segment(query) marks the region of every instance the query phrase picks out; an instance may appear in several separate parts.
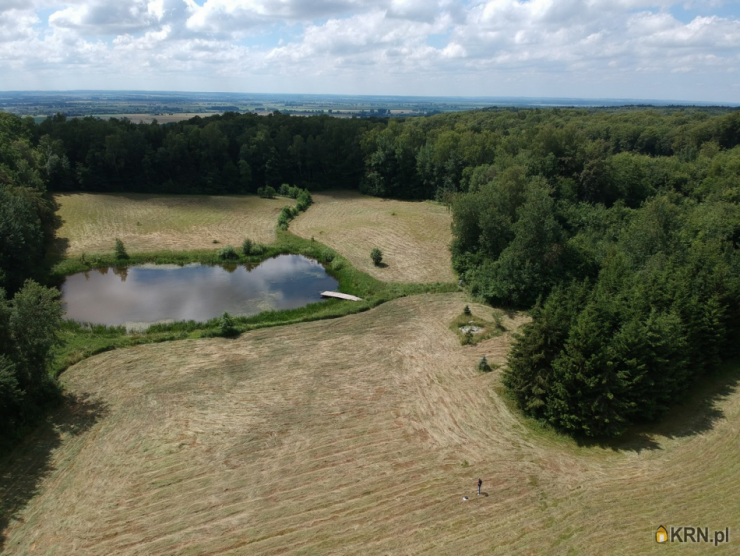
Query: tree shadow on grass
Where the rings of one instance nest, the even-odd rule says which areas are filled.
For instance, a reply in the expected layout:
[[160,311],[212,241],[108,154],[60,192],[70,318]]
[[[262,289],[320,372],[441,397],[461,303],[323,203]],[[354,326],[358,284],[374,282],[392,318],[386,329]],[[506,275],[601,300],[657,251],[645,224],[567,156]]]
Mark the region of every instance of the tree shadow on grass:
[[663,418],[656,422],[632,426],[622,437],[602,440],[583,438],[576,439],[579,446],[592,447],[596,446],[617,451],[630,451],[657,450],[662,449],[661,441],[699,435],[712,429],[725,416],[718,404],[735,393],[740,385],[740,359],[725,363],[717,373],[703,378],[693,387],[690,395],[681,403],[671,407]]
[[53,267],[65,258],[70,245],[70,240],[67,238],[56,236],[56,232],[63,226],[64,222],[58,212],[58,205],[55,204],[55,213],[53,221],[53,227],[55,232],[55,236],[51,242],[46,245],[46,253],[43,264],[45,274],[48,275]]
[[54,449],[58,448],[66,438],[83,434],[109,413],[106,404],[81,396],[66,394],[60,407],[47,417],[44,421],[7,455],[0,458],[0,552],[4,550],[6,539],[5,531],[35,495],[39,494],[41,484],[54,470],[52,463]]

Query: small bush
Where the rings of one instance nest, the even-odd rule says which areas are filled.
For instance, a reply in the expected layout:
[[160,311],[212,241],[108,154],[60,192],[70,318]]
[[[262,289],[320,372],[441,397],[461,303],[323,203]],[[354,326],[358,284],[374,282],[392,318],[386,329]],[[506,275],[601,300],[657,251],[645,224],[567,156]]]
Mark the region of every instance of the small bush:
[[261,244],[256,243],[252,245],[251,250],[251,255],[261,255],[265,252],[266,248],[265,246]]
[[280,185],[279,190],[279,194],[282,196],[289,196],[290,190],[290,185],[286,183],[284,183]]
[[212,242],[212,244],[218,244],[219,242],[219,240],[215,239],[213,239]]
[[471,311],[468,305],[466,305],[463,312],[466,316],[470,316],[471,315]]
[[277,192],[273,187],[268,185],[263,188],[258,188],[257,192],[259,197],[271,199],[275,198]]
[[232,337],[237,335],[238,331],[232,318],[226,311],[220,319],[220,335],[224,337]]
[[468,345],[472,344],[474,340],[474,336],[473,332],[469,329],[464,332],[464,333],[461,339],[461,344],[464,345]]
[[230,245],[228,245],[218,250],[217,257],[222,260],[231,260],[238,259],[239,256],[234,247]]
[[484,355],[480,361],[477,366],[477,369],[482,372],[490,372],[492,369],[487,360],[486,356]]
[[251,239],[245,239],[242,244],[242,251],[245,256],[248,256],[252,254],[253,243]]
[[378,266],[382,263],[383,255],[382,251],[381,250],[377,248],[373,248],[370,255],[374,265]]
[[330,251],[326,250],[321,253],[320,258],[321,261],[327,263],[331,263],[334,259],[334,254]]
[[122,241],[119,238],[115,238],[115,255],[116,259],[127,259],[129,258],[124,245]]
[[344,267],[344,262],[341,260],[337,259],[332,262],[331,268],[335,271],[339,271],[343,269]]

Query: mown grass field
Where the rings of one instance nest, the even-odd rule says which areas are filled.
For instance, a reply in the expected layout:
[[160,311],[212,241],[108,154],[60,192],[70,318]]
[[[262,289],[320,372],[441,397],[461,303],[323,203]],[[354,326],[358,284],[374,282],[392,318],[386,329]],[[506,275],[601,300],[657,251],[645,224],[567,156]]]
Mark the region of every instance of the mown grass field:
[[237,248],[246,237],[261,243],[274,242],[276,221],[282,207],[294,205],[292,198],[264,199],[253,196],[226,196],[130,194],[98,194],[75,193],[54,195],[59,208],[58,213],[63,225],[56,232],[65,256],[113,252],[115,238],[121,238],[129,252],[139,252],[214,249],[230,243]]
[[[671,550],[655,543],[654,532],[659,525],[705,525],[712,528],[734,527],[740,515],[740,464],[736,455],[740,417],[740,396],[733,381],[720,381],[675,413],[676,418],[651,431],[637,431],[618,446],[580,446],[523,422],[500,395],[500,371],[482,375],[473,369],[484,353],[492,363],[503,363],[514,330],[525,318],[513,314],[501,320],[508,333],[465,347],[449,327],[467,302],[461,293],[402,297],[359,315],[248,332],[236,339],[203,339],[142,346],[102,354],[75,365],[62,376],[71,400],[0,465],[0,495],[7,518],[3,548],[9,554],[638,554]],[[726,548],[684,547],[692,553],[731,553],[737,541]],[[474,315],[490,318],[493,309],[471,304]],[[483,478],[483,497],[474,495],[477,477]]]
[[[449,246],[451,242],[451,214],[446,207],[429,202],[408,202],[367,197],[354,192],[314,193],[314,204],[290,224],[290,231],[308,240],[312,237],[336,250],[348,259],[356,268],[378,279],[391,282],[451,282],[456,280],[452,267]],[[374,246],[382,250],[384,266],[375,267],[370,258],[370,253]]]

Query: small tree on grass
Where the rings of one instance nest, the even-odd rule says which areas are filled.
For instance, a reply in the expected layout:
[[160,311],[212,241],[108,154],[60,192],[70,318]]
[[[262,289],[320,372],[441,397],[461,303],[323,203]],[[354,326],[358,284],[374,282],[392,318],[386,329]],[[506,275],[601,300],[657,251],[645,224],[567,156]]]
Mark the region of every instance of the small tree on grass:
[[472,331],[469,326],[464,332],[463,336],[461,340],[462,345],[468,345],[472,344],[474,340],[474,336]]
[[245,256],[249,256],[252,252],[253,245],[254,245],[251,239],[245,239],[242,244],[242,251]]
[[238,331],[232,318],[226,311],[220,319],[220,335],[224,337],[232,337],[237,335]]
[[122,241],[118,237],[115,240],[115,255],[116,259],[128,259],[128,255],[126,251],[125,247]]
[[377,248],[373,248],[370,255],[373,262],[375,266],[379,266],[382,262],[383,256],[383,254],[381,250]]
[[477,369],[482,372],[489,372],[492,370],[489,364],[485,355],[484,355],[478,364]]
[[464,314],[467,316],[471,316],[471,311],[468,305],[466,305],[464,309]]

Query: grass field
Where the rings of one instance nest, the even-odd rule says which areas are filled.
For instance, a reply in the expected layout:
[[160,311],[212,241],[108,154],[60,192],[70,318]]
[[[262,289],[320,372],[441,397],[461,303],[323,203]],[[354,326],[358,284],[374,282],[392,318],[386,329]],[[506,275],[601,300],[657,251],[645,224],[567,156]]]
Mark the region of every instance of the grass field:
[[[143,346],[102,354],[74,366],[62,377],[71,400],[0,465],[0,495],[6,516],[4,550],[11,554],[632,554],[665,551],[652,536],[659,525],[735,526],[740,515],[740,464],[735,452],[740,428],[740,397],[734,380],[720,381],[675,414],[677,418],[648,433],[637,431],[620,446],[581,447],[523,422],[499,395],[500,373],[480,374],[473,368],[484,353],[492,363],[503,363],[513,331],[524,319],[514,315],[501,320],[509,332],[471,347],[463,346],[449,326],[467,302],[460,293],[401,298],[359,315],[249,332],[234,340],[204,339]],[[727,548],[685,547],[690,553],[730,553],[737,540]],[[474,315],[490,318],[492,309],[470,304]],[[477,477],[483,478],[483,497],[474,495]]]
[[[294,204],[292,199],[264,199],[253,196],[198,196],[135,194],[76,194],[58,194],[54,196],[59,208],[58,214],[62,220],[62,227],[56,232],[67,256],[113,252],[115,237],[121,238],[129,252],[148,252],[152,251],[214,249],[230,243],[237,248],[246,237],[258,242],[269,243],[274,242],[276,221],[282,207]],[[214,238],[220,244],[213,244]]]
[[[452,218],[446,207],[428,202],[406,202],[368,197],[352,192],[333,192],[313,195],[314,203],[309,210],[296,218],[289,226],[292,232],[305,238],[311,237],[331,247],[344,256],[357,268],[381,280],[393,282],[450,282],[455,281],[449,248],[452,238],[451,227]],[[375,267],[370,259],[370,252],[375,246],[382,250],[385,266]]]

